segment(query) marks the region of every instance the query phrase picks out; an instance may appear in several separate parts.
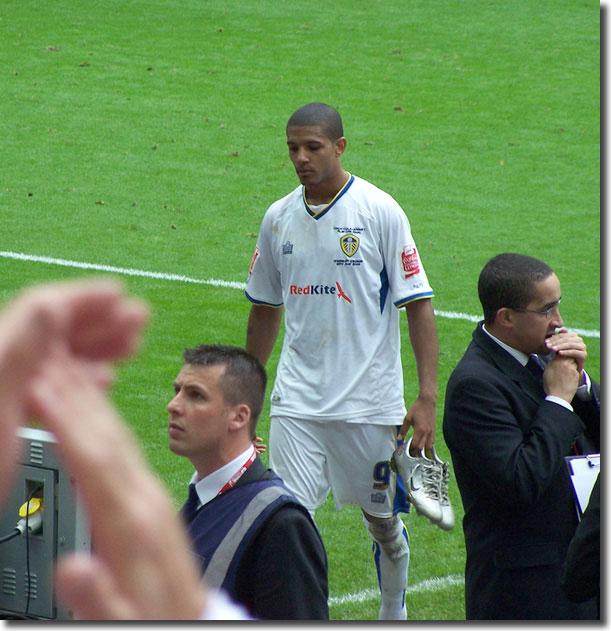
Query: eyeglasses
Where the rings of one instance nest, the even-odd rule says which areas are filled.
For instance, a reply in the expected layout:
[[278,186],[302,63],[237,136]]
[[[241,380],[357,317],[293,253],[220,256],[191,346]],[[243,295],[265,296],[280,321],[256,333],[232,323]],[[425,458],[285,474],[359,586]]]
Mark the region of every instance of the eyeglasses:
[[549,307],[545,309],[541,310],[534,310],[523,308],[513,308],[514,311],[521,312],[526,312],[538,314],[543,315],[549,320],[555,312],[557,312],[561,299],[559,299],[556,303]]

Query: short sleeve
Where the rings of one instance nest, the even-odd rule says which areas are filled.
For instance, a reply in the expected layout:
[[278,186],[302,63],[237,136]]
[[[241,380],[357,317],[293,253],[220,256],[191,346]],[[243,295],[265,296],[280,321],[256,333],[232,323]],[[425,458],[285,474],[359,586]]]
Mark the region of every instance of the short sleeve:
[[282,290],[280,272],[276,263],[273,250],[271,225],[273,220],[269,209],[262,222],[259,236],[250,265],[245,294],[251,303],[278,307],[283,304]]
[[387,208],[382,215],[384,223],[381,227],[381,240],[385,267],[388,278],[389,287],[394,305],[398,308],[403,307],[410,302],[417,299],[433,297],[433,291],[430,285],[424,269],[421,256],[411,232],[409,221],[401,208],[394,199],[390,198]]

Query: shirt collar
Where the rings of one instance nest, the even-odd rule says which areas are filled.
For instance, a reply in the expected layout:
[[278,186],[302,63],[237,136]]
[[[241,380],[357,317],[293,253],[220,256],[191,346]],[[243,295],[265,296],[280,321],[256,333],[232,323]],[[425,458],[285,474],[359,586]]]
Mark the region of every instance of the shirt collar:
[[483,331],[494,341],[506,351],[519,362],[522,366],[526,366],[529,356],[522,352],[509,346],[493,335],[486,329],[485,325],[482,326]]
[[219,492],[233,475],[244,463],[247,459],[251,457],[254,450],[254,445],[250,445],[246,450],[234,459],[220,468],[198,481],[198,475],[196,471],[189,482],[194,483],[201,504],[204,505],[216,497]]

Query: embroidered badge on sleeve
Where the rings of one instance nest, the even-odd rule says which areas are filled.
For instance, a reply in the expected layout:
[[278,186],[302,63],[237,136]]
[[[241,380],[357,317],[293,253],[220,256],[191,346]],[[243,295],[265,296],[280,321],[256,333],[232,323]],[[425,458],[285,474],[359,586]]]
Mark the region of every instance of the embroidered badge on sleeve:
[[411,245],[409,246],[404,246],[401,255],[404,278],[408,278],[419,273],[420,269],[418,255],[415,246]]
[[256,246],[250,265],[249,272],[249,276],[252,275],[253,269],[255,265],[256,261],[259,256],[259,250],[258,246]]

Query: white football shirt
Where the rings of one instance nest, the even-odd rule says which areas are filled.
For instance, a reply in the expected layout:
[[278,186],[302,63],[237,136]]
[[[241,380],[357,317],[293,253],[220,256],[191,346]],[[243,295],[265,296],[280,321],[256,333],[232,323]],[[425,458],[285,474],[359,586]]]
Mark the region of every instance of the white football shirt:
[[403,382],[400,352],[399,309],[412,301],[433,296],[404,212],[392,197],[365,180],[352,175],[330,204],[314,209],[307,205],[302,185],[270,206],[263,219],[246,286],[246,296],[252,303],[285,308],[285,336],[271,398],[271,414],[323,421],[346,420],[400,425],[406,412],[403,394]]

